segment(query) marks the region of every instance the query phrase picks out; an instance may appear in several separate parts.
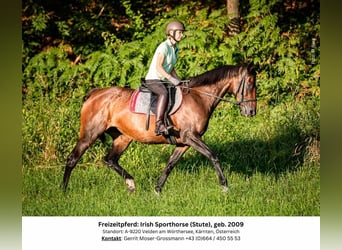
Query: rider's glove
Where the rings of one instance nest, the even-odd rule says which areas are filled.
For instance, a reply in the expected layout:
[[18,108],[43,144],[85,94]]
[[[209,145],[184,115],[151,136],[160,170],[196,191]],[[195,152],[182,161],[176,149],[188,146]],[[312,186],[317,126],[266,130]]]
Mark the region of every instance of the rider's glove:
[[173,77],[170,77],[169,81],[174,85],[176,86],[180,84],[182,82],[178,79]]

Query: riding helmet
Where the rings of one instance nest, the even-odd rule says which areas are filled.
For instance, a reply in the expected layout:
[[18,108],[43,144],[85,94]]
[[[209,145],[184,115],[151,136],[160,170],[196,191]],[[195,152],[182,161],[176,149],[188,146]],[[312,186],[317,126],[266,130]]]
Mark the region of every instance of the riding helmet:
[[179,21],[175,20],[176,21],[172,21],[169,23],[168,24],[166,28],[166,34],[169,35],[169,32],[173,30],[179,30],[184,31],[185,29],[185,27],[183,23]]

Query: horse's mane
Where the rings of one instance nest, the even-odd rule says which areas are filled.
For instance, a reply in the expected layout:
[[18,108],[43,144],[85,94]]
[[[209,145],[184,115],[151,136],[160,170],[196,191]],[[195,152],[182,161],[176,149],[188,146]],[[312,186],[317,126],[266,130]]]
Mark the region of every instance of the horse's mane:
[[226,65],[215,69],[208,71],[197,76],[193,77],[190,78],[189,87],[201,86],[203,85],[214,84],[223,79],[237,76],[240,72],[240,68],[245,66],[241,65]]
[[89,99],[89,97],[99,90],[101,89],[99,88],[94,88],[90,90],[90,92],[89,90],[87,94],[83,99],[83,101],[87,101],[85,100]]

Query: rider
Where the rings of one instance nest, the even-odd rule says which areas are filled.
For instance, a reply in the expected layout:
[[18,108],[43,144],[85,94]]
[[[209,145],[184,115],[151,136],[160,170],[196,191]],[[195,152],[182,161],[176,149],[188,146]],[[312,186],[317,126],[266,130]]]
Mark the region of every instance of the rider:
[[168,100],[168,93],[163,81],[167,81],[171,82],[175,86],[181,82],[174,68],[178,57],[178,48],[177,44],[183,37],[183,33],[185,29],[184,24],[178,21],[172,21],[166,26],[166,31],[167,39],[158,46],[155,52],[147,74],[145,78],[145,82],[147,87],[154,93],[158,96],[158,100],[156,110],[156,123],[155,134],[160,135],[161,133],[168,134],[168,129],[169,131],[173,126],[166,127],[164,123],[164,116]]

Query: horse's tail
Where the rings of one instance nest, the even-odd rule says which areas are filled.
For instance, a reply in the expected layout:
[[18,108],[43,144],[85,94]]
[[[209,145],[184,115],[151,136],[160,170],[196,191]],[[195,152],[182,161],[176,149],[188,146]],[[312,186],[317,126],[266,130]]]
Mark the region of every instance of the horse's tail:
[[105,133],[102,133],[99,137],[99,138],[104,145],[106,141],[106,138]]

